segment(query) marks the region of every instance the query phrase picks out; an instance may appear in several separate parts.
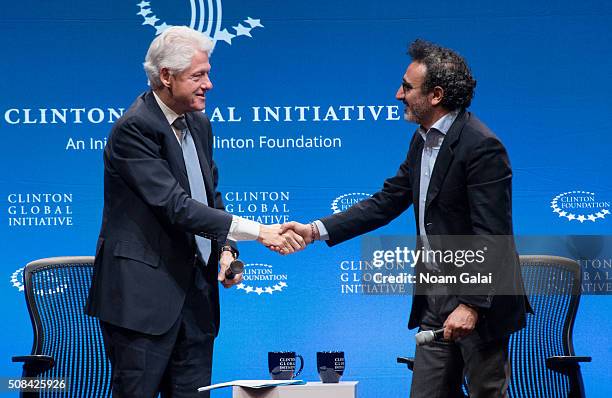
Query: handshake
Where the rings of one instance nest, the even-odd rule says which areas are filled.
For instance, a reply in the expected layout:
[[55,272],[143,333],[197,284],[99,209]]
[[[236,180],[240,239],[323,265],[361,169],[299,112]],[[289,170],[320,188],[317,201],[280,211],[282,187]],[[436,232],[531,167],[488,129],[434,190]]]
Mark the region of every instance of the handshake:
[[[320,238],[319,231],[315,223],[303,224],[296,222],[288,222],[290,223],[269,225],[260,224],[259,235],[257,240],[271,250],[282,255],[293,253],[303,250],[307,245],[312,243]],[[242,273],[235,275],[228,273],[232,262],[236,259],[228,252],[222,252],[220,260],[221,268],[218,275],[218,281],[226,288],[242,283],[243,278]]]
[[267,225],[261,224],[258,241],[271,250],[283,255],[297,252],[303,250],[307,245],[312,243],[320,238],[319,231],[315,223],[303,224],[294,221],[283,224]]

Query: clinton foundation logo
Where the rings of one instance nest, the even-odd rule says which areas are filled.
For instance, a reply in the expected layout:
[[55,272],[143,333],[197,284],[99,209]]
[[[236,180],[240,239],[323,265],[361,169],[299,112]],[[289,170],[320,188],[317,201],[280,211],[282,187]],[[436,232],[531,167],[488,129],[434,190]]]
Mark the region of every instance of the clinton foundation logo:
[[372,195],[365,193],[348,193],[338,197],[332,201],[331,208],[334,214],[339,213],[347,209],[355,204],[372,196]]
[[263,294],[273,295],[276,292],[282,292],[287,286],[287,275],[274,272],[273,265],[257,263],[252,263],[250,264],[246,264],[243,273],[243,282],[237,286],[237,289],[243,291],[248,294],[253,293],[259,296]]
[[7,195],[7,203],[8,227],[65,227],[73,226],[73,215],[72,211],[73,199],[73,193],[64,193],[57,192],[53,193],[11,193]]
[[137,4],[139,11],[137,15],[141,16],[143,20],[142,25],[148,25],[155,29],[155,34],[158,35],[173,25],[167,23],[160,18],[167,10],[167,15],[173,14],[177,9],[180,13],[181,8],[186,11],[189,9],[190,15],[189,19],[185,18],[184,22],[178,25],[186,25],[189,20],[188,26],[205,34],[212,39],[215,44],[219,41],[223,41],[230,45],[232,44],[232,40],[240,36],[252,37],[251,31],[256,28],[264,28],[259,19],[255,19],[248,17],[235,25],[231,26],[233,33],[229,31],[221,25],[223,18],[222,4],[221,0],[215,0],[183,1],[182,8],[180,2],[167,0],[163,1],[143,1]]
[[553,198],[551,202],[552,211],[560,217],[567,219],[567,221],[577,221],[581,223],[588,222],[595,222],[603,219],[610,214],[610,201],[601,199],[594,192],[582,191],[568,191],[560,194]]

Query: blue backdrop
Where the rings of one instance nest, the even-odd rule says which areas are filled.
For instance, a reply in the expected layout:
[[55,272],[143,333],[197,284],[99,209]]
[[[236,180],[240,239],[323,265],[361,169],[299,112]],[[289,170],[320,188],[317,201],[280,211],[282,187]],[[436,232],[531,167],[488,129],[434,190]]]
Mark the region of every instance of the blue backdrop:
[[[402,109],[394,96],[409,60],[406,44],[419,37],[456,49],[467,58],[479,83],[471,109],[506,143],[514,168],[514,221],[516,234],[607,234],[611,233],[610,132],[612,49],[610,33],[612,5],[605,1],[508,2],[464,1],[413,2],[329,1],[290,2],[225,0],[189,1],[156,0],[58,1],[21,0],[3,3],[0,18],[1,43],[5,61],[1,63],[0,136],[3,153],[0,173],[2,280],[0,287],[4,327],[0,328],[0,376],[19,376],[21,368],[9,362],[12,355],[30,353],[32,334],[22,292],[21,267],[33,259],[59,255],[93,255],[101,218],[102,202],[102,147],[113,122],[147,86],[142,64],[149,42],[167,25],[191,25],[214,36],[217,44],[211,59],[214,89],[208,94],[208,109],[218,141],[215,156],[221,172],[221,185],[229,211],[266,222],[306,221],[326,215],[378,190],[384,178],[393,175],[404,158],[415,126],[402,121]],[[214,381],[267,377],[266,352],[291,349],[305,356],[304,379],[316,380],[315,351],[338,349],[346,351],[346,380],[360,380],[360,397],[406,396],[411,375],[395,363],[395,356],[414,353],[414,331],[406,330],[410,296],[364,296],[354,280],[359,273],[359,238],[331,249],[320,243],[294,256],[280,257],[251,242],[240,245],[248,274],[243,287],[222,292],[222,325],[215,352]],[[585,295],[582,300],[575,330],[576,353],[594,357],[583,369],[588,397],[611,397],[609,371],[612,361],[610,295]],[[414,234],[412,210],[375,234]],[[572,207],[578,201],[593,203],[591,210]],[[215,396],[230,396],[228,390]]]

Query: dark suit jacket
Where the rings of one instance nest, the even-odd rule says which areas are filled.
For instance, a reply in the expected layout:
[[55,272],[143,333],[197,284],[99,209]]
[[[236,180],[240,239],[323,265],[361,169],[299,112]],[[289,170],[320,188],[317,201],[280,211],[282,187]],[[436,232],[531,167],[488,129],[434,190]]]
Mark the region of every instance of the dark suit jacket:
[[[506,249],[507,255],[497,261],[487,261],[472,270],[484,273],[493,272],[497,281],[504,281],[504,295],[496,295],[496,285],[482,294],[457,294],[457,302],[479,306],[479,321],[476,328],[483,338],[488,339],[503,337],[523,327],[525,323],[525,312],[529,307],[524,292],[518,258],[512,237],[511,170],[507,153],[498,138],[472,114],[464,111],[460,113],[447,133],[439,152],[432,174],[425,205],[425,226],[427,236],[446,235],[477,235],[481,242],[498,243],[494,236],[506,236],[505,242],[510,245]],[[381,191],[341,213],[321,219],[329,234],[328,245],[337,244],[385,225],[398,216],[412,204],[418,221],[421,153],[424,143],[419,133],[415,132],[407,156],[396,175],[386,180]],[[419,326],[425,302],[425,296],[414,295],[409,324],[410,329]],[[416,272],[424,272],[423,264],[418,263]],[[417,237],[420,232],[417,222]]]
[[166,332],[176,321],[182,308],[187,290],[194,282],[196,250],[194,233],[212,240],[212,253],[204,272],[213,292],[202,291],[202,305],[212,305],[217,331],[219,322],[218,284],[216,280],[219,245],[224,244],[231,224],[232,216],[225,212],[220,193],[216,191],[218,178],[217,169],[212,159],[212,136],[210,122],[201,112],[187,113],[185,117],[196,146],[207,192],[208,206],[191,199],[188,179],[181,148],[173,131],[150,90],[140,96],[115,124],[109,137],[104,153],[104,204],[102,225],[96,251],[95,268],[86,310],[88,314],[115,325],[149,334],[157,335]]

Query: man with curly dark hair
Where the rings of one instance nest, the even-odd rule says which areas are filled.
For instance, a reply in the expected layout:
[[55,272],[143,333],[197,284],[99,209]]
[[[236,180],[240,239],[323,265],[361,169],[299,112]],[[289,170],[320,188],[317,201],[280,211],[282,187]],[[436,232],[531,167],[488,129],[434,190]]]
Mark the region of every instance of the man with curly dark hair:
[[[408,49],[412,60],[404,75],[395,97],[404,104],[404,118],[419,125],[412,138],[408,154],[395,176],[387,179],[379,192],[344,211],[307,224],[293,222],[283,225],[283,231],[293,229],[309,243],[322,239],[331,246],[386,225],[413,204],[419,241],[425,249],[437,247],[441,237],[469,236],[470,242],[486,242],[489,246],[489,259],[479,264],[474,263],[471,270],[484,275],[493,275],[493,281],[482,290],[456,289],[444,284],[421,285],[413,298],[409,327],[424,330],[443,330],[443,340],[417,346],[414,363],[411,398],[461,397],[461,383],[467,378],[470,398],[506,397],[509,378],[508,343],[509,335],[525,326],[525,312],[531,310],[524,292],[518,258],[512,237],[511,168],[506,150],[498,138],[472,113],[467,111],[473,97],[476,83],[464,59],[454,51],[422,40],[415,40]],[[416,276],[446,271],[462,265],[440,264],[435,261],[417,261]]]
[[[474,95],[474,90],[476,85],[476,81],[472,76],[471,72],[464,59],[458,54],[452,50],[438,46],[420,39],[418,39],[411,44],[408,52],[414,63],[419,64],[425,68],[424,79],[422,83],[421,90],[424,94],[431,93],[437,86],[445,91],[438,106],[449,112],[468,108]],[[395,95],[397,99],[402,100],[402,99]]]

